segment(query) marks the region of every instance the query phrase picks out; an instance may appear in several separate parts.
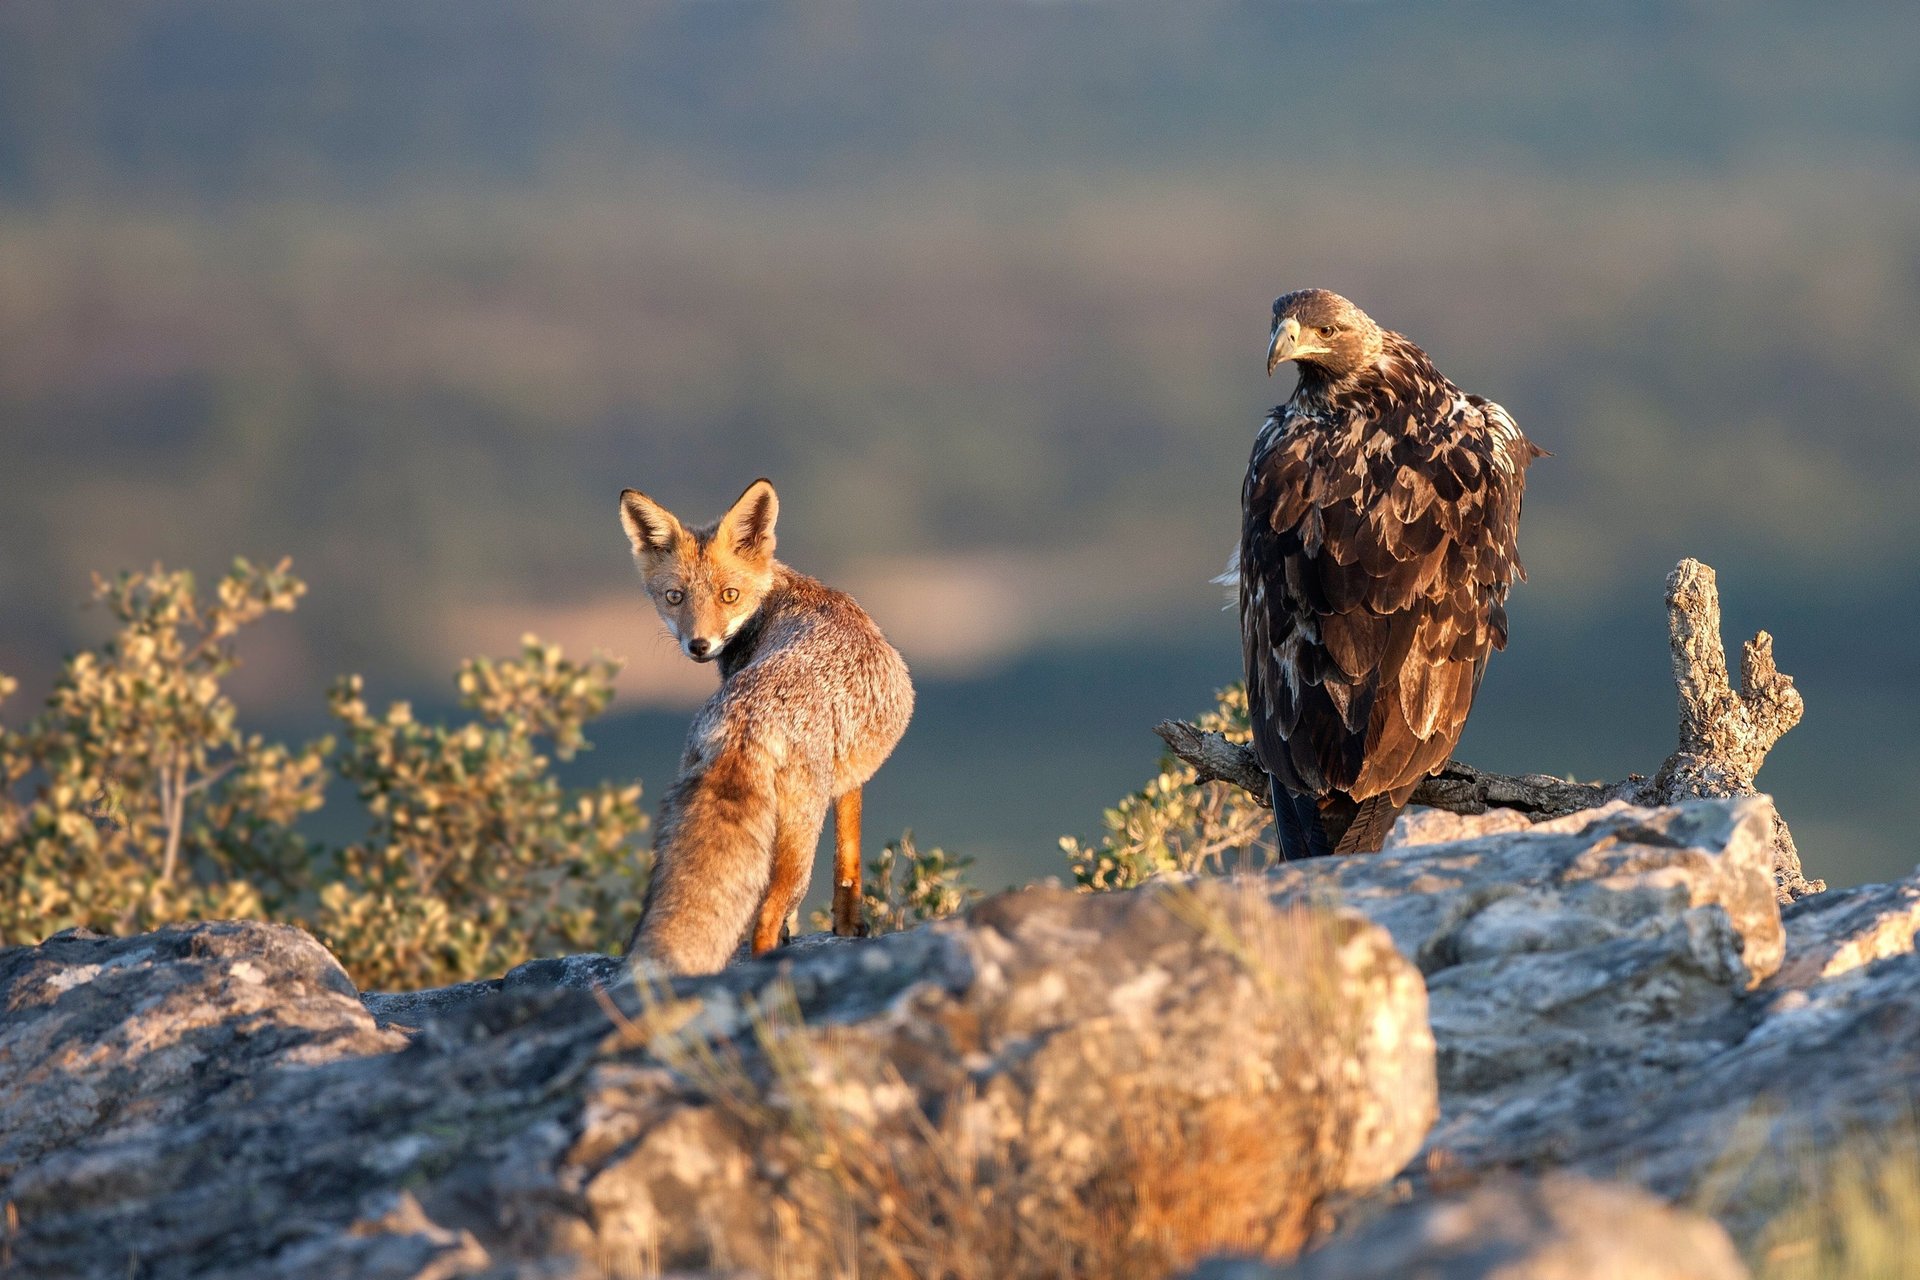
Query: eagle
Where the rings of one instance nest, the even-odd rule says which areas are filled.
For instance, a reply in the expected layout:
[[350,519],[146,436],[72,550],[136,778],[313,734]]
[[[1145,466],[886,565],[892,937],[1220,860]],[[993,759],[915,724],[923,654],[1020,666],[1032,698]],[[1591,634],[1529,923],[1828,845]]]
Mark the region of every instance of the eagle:
[[1256,438],[1245,479],[1238,561],[1238,601],[1253,747],[1265,772],[1284,858],[1377,851],[1419,782],[1444,764],[1458,741],[1491,653],[1507,643],[1506,597],[1515,578],[1524,578],[1516,541],[1526,470],[1545,451],[1532,444],[1500,405],[1461,390],[1408,337],[1382,328],[1348,299],[1323,289],[1306,289],[1276,299],[1267,351],[1268,374],[1290,360],[1299,371],[1295,393],[1267,417]]

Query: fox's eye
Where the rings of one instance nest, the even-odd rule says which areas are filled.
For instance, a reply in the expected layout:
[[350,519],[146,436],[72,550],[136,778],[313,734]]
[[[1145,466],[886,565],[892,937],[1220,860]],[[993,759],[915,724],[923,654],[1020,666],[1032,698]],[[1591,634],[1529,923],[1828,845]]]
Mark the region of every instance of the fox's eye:
[[723,603],[728,604],[734,604],[738,599],[740,594],[737,588],[729,587],[724,589],[720,593],[720,598]]
[[667,590],[664,594],[665,598],[669,604],[677,606],[683,602],[685,598],[685,592],[677,588]]
[[1324,325],[1319,327],[1318,331],[1321,337],[1326,338],[1331,337],[1337,332],[1337,326],[1331,325]]

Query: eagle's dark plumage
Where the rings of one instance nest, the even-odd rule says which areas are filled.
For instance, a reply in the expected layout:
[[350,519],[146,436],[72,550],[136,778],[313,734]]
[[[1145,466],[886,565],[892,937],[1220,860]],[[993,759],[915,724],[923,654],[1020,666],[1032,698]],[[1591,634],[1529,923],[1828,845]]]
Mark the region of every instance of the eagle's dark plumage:
[[1377,850],[1419,781],[1445,763],[1458,740],[1491,652],[1506,646],[1505,600],[1514,577],[1524,577],[1515,545],[1526,469],[1543,451],[1529,442],[1502,407],[1456,388],[1412,341],[1382,328],[1348,300],[1325,290],[1303,290],[1275,301],[1268,367],[1295,360],[1300,382],[1288,402],[1274,409],[1257,436],[1243,489],[1243,525],[1238,557],[1240,617],[1254,749],[1271,779],[1276,823],[1285,857]]

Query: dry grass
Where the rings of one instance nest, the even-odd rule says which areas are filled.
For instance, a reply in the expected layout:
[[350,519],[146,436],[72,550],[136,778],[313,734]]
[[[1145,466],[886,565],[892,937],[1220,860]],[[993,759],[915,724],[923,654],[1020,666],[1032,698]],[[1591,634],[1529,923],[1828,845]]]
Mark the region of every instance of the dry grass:
[[1920,1114],[1886,1134],[1860,1133],[1810,1161],[1784,1211],[1769,1224],[1753,1254],[1755,1280],[1920,1280]]

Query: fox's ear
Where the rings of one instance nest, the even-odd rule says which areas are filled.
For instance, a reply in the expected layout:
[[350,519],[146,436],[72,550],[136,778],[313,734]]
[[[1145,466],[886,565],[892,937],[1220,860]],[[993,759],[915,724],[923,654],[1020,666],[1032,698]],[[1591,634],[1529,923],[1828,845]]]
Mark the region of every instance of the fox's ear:
[[775,544],[775,527],[779,505],[777,495],[769,479],[761,478],[751,484],[720,520],[718,530],[735,552],[744,557],[771,559]]
[[657,554],[670,550],[684,531],[677,519],[663,507],[637,490],[627,489],[620,494],[620,517],[635,556]]

